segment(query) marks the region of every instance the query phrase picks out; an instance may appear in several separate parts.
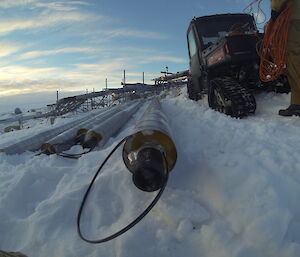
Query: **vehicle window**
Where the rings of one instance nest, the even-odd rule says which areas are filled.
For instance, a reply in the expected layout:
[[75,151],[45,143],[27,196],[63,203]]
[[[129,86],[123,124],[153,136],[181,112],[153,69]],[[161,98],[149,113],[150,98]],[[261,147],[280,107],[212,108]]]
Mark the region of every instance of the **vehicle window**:
[[231,31],[236,30],[242,31],[243,33],[248,34],[255,32],[255,26],[252,20],[247,16],[228,16],[226,17],[214,17],[206,19],[200,20],[199,21],[196,26],[198,31],[201,36],[204,46],[204,48],[214,43],[221,37],[228,35]]
[[193,30],[191,29],[188,35],[188,37],[189,51],[190,57],[191,57],[195,55],[197,51],[196,47],[196,43],[194,35]]

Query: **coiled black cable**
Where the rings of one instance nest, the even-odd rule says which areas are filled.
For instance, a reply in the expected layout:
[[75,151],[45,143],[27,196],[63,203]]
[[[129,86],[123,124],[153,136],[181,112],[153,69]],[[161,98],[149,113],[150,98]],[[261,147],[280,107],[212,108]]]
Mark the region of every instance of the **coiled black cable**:
[[130,136],[128,136],[119,142],[105,159],[96,172],[88,187],[88,188],[81,202],[77,217],[77,232],[81,239],[89,243],[96,244],[107,242],[118,237],[119,236],[123,234],[141,221],[150,211],[156,204],[160,198],[162,194],[163,193],[168,181],[168,166],[166,157],[164,153],[163,154],[163,158],[165,163],[166,175],[165,180],[162,187],[161,188],[158,193],[149,205],[139,216],[126,226],[118,231],[114,233],[109,236],[96,240],[91,240],[84,237],[81,231],[80,226],[80,222],[83,209],[91,189],[95,181],[101,170],[106,163],[112,155],[120,146],[123,142],[127,140]]

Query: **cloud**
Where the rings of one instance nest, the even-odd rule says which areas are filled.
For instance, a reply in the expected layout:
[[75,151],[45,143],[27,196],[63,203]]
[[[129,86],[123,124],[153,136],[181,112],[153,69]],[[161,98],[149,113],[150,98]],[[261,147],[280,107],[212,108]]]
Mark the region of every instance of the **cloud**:
[[1,44],[0,51],[0,57],[4,57],[9,56],[19,51],[21,48],[15,44],[9,43],[10,42],[0,41],[0,46]]
[[123,68],[126,67],[130,67],[132,66],[128,64],[128,59],[124,58],[116,58],[110,61],[106,60],[103,60],[103,63],[87,64],[78,64],[76,65],[77,69],[81,70],[85,72],[97,72],[95,73],[106,71],[110,73],[116,71],[125,69]]
[[20,94],[32,93],[43,92],[60,90],[62,88],[66,89],[70,91],[78,86],[76,83],[58,79],[57,80],[51,79],[47,79],[49,80],[34,80],[36,81],[29,80],[25,80],[21,82],[18,82],[10,83],[6,81],[1,81],[0,84],[0,97],[3,96],[15,95]]
[[59,13],[61,12],[55,13],[51,13],[43,12],[40,16],[32,18],[24,19],[12,19],[0,20],[0,34],[7,34],[19,30],[27,30],[37,28],[42,28],[50,26],[54,26],[58,24],[64,24],[70,22],[78,22],[91,19],[94,15],[88,15],[77,12]]
[[[112,20],[113,18],[101,16],[89,9],[79,10],[79,7],[84,7],[91,4],[85,1],[64,1],[30,0],[26,1],[16,0],[0,1],[0,6],[7,8],[21,6],[23,15],[13,10],[7,10],[7,15],[0,17],[0,37],[11,33],[23,31],[27,33],[34,32],[39,37],[38,32],[47,32],[50,27],[58,27],[62,25],[77,24],[81,25],[64,32],[69,37],[65,38],[60,35],[48,45],[46,40],[31,41],[25,45],[20,45],[0,42],[0,57],[12,56],[12,58],[3,58],[0,63],[0,95],[8,95],[24,93],[60,90],[81,90],[104,87],[106,77],[111,87],[119,87],[123,77],[123,70],[126,68],[127,82],[141,81],[141,71],[142,65],[160,62],[165,64],[172,63],[185,63],[186,59],[172,57],[170,52],[161,52],[151,48],[131,47],[128,39],[134,39],[136,44],[136,39],[164,40],[170,38],[165,33],[161,33],[130,28],[124,28],[124,24]],[[20,42],[24,39],[29,40],[21,33],[12,35]],[[107,39],[104,43],[97,43],[90,41],[94,39]],[[158,75],[146,73],[146,81]],[[60,57],[64,54],[73,54],[77,54],[71,62],[72,55],[68,55],[65,59]],[[29,12],[23,12],[24,5],[29,4]],[[115,38],[126,39],[129,43],[124,44]],[[46,56],[54,56],[50,60],[42,57]],[[54,64],[59,62],[58,66],[46,67]],[[31,66],[21,66],[29,62]],[[78,41],[77,36],[81,37]],[[19,60],[23,61],[16,64]],[[76,32],[76,41],[74,36]],[[81,44],[87,44],[80,47]]]
[[65,89],[70,91],[76,88],[82,88],[83,83],[75,79],[67,79],[63,76],[69,72],[55,67],[47,67],[39,68],[13,65],[11,66],[0,67],[0,96],[19,94],[34,92],[40,92]]
[[114,29],[101,31],[102,34],[103,32],[106,36],[113,37],[131,37],[149,39],[154,39],[161,40],[166,39],[169,37],[165,34],[154,32],[141,30],[137,30],[124,28],[119,28],[121,29]]
[[0,7],[3,8],[9,8],[13,7],[22,6],[34,3],[38,1],[39,0],[0,0]]
[[59,11],[72,11],[78,9],[78,6],[83,6],[83,5],[87,6],[91,4],[84,1],[62,1],[64,0],[58,1],[50,1],[30,0],[0,0],[0,8],[11,8],[25,6],[27,5],[34,8],[34,7],[43,8]]
[[110,61],[103,61],[103,63],[93,64],[83,64],[75,65],[73,69],[60,68],[54,67],[44,67],[40,68],[14,65],[0,67],[0,96],[33,92],[39,92],[55,90],[65,90],[69,91],[74,90],[82,90],[88,88],[95,88],[100,91],[104,86],[105,78],[109,78],[109,83],[119,87],[122,79],[122,71],[124,67],[132,68],[132,66],[127,64],[125,59],[119,58],[108,62]]
[[[138,67],[142,64],[148,64],[154,62],[161,62],[167,64],[171,62],[178,63],[186,62],[186,59],[160,55],[156,55],[152,52],[145,56],[129,56],[121,58],[105,59],[98,63],[79,63],[67,68],[51,67],[32,67],[16,65],[8,65],[0,67],[0,96],[20,94],[34,92],[40,92],[62,90],[67,91],[82,90],[89,89],[102,90],[105,86],[105,79],[108,77],[109,87],[120,87],[123,79],[123,70],[126,69],[126,81],[130,83],[142,81],[142,71],[136,72]],[[62,48],[58,49],[45,51],[34,51],[26,53],[21,57],[26,58],[32,58],[45,55],[66,53],[71,52],[88,52],[96,50],[92,48]],[[159,76],[159,74],[145,72],[146,83],[152,83],[151,79]]]
[[158,62],[163,64],[174,63],[187,63],[188,61],[187,59],[183,58],[175,57],[171,56],[159,55],[152,53],[154,54],[138,58],[136,59],[140,59],[139,64],[147,64],[154,63]]
[[22,66],[12,65],[8,66],[4,66],[0,67],[0,81],[15,81],[28,80],[33,79],[31,80],[47,77],[47,73],[49,77],[52,77],[53,73],[53,72],[57,72],[59,69],[55,67],[43,67],[39,68]]
[[52,2],[40,2],[35,4],[36,8],[37,7],[45,8],[57,11],[72,11],[77,10],[79,6],[83,6],[83,5],[87,6],[90,5],[89,3],[81,1],[70,1],[66,2],[62,1],[54,1],[56,2],[50,1]]
[[167,56],[150,56],[146,58],[146,62],[153,62],[170,63],[168,62],[175,63],[183,63],[187,62],[187,59],[175,57]]
[[52,50],[38,51],[33,51],[27,52],[21,55],[20,55],[19,59],[30,59],[39,57],[44,56],[55,55],[59,54],[72,53],[93,53],[100,50],[100,49],[93,48],[89,47],[71,47],[67,48],[64,48]]
[[0,95],[7,95],[24,93],[32,91],[32,92],[37,91],[43,91],[48,90],[51,86],[55,86],[55,83],[49,83],[55,76],[59,71],[57,68],[53,67],[38,68],[12,65],[10,66],[4,66],[0,67]]

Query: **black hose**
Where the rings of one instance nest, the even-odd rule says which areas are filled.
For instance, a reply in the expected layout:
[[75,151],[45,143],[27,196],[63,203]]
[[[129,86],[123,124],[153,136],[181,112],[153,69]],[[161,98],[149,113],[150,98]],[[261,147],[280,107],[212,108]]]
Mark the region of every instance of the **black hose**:
[[80,222],[83,209],[91,189],[99,173],[103,167],[112,155],[120,146],[123,142],[127,140],[130,136],[128,136],[119,142],[116,146],[106,158],[98,169],[90,183],[90,184],[81,202],[77,217],[77,231],[81,239],[89,243],[96,244],[107,242],[111,240],[116,238],[124,233],[140,222],[150,211],[156,204],[160,198],[167,184],[168,180],[168,166],[166,158],[166,157],[163,153],[163,157],[165,162],[166,175],[165,180],[161,188],[156,196],[149,205],[139,216],[126,226],[118,231],[104,238],[96,240],[90,240],[84,237],[81,232],[80,226]]
[[[87,151],[81,153],[75,154],[71,154],[63,152],[59,153],[61,152],[55,153],[55,154],[61,157],[73,159],[77,159],[81,157],[81,156],[90,152],[95,148],[92,148]],[[71,144],[67,143],[60,143],[62,144],[57,144],[53,145],[54,147],[58,146],[67,145],[69,146]],[[38,153],[33,156],[38,156],[42,154],[45,154],[47,149],[42,151],[41,151]]]

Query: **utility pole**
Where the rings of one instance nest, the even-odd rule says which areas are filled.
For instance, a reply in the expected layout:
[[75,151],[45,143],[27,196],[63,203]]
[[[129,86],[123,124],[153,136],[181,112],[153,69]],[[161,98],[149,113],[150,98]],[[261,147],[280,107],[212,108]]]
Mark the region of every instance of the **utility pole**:
[[59,91],[57,89],[56,94],[56,99],[57,97],[56,102],[56,108],[55,108],[57,111],[55,112],[55,116],[58,116],[58,104],[59,95]]
[[123,97],[125,103],[126,101],[125,89],[126,83],[126,71],[124,70],[123,85]]
[[127,85],[126,84],[126,71],[124,69],[123,80],[123,86]]
[[166,71],[161,71],[162,74],[166,74],[164,75],[166,76],[174,73],[169,72],[169,67],[168,66],[164,67],[166,68]]
[[[110,104],[110,98],[111,97],[107,96],[105,97],[106,101],[106,104],[105,102],[103,103],[107,105],[105,106],[109,106]],[[105,82],[105,89],[107,95],[108,87],[108,80],[106,77]]]
[[144,81],[145,83],[144,78],[144,71],[143,74],[143,85],[145,84]]
[[[86,99],[86,105],[87,111],[89,108],[89,101],[90,100]],[[86,89],[86,94],[88,94],[88,89]]]

